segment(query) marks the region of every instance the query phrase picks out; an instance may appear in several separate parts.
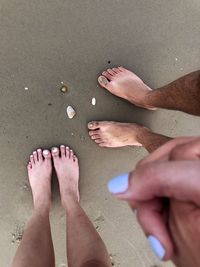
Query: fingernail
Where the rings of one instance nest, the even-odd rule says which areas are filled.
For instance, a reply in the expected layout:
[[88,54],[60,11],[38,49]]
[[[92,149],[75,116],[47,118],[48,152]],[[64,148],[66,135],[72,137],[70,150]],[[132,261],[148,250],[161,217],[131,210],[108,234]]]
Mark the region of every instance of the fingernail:
[[165,249],[158,239],[154,236],[152,236],[152,235],[148,237],[148,240],[151,247],[156,256],[161,260],[163,260],[164,257],[166,252]]
[[126,174],[121,174],[121,175],[114,178],[108,183],[108,189],[110,192],[110,193],[114,194],[118,194],[126,192],[128,188],[129,184],[129,173],[124,173]]

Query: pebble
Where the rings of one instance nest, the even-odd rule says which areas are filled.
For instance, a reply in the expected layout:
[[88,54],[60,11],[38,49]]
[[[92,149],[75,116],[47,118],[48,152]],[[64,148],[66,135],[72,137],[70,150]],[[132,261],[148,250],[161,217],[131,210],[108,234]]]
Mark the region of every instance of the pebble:
[[96,104],[96,98],[93,97],[92,100],[92,105],[95,106]]

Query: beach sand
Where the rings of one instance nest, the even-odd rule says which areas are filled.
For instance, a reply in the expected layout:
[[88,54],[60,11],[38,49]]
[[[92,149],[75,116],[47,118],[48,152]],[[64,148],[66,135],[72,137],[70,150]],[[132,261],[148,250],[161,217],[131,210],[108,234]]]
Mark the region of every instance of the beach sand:
[[[157,1],[115,0],[63,0],[51,1],[0,0],[0,148],[0,238],[0,251],[1,267],[8,267],[11,262],[23,233],[24,227],[32,212],[32,200],[27,178],[26,165],[30,153],[38,147],[47,148],[62,144],[68,145],[74,149],[80,159],[81,175],[81,203],[105,242],[115,266],[153,267],[172,266],[171,263],[160,263],[153,255],[134,215],[125,203],[116,200],[107,192],[107,181],[117,174],[134,169],[135,164],[148,153],[142,148],[101,149],[91,141],[88,135],[87,124],[90,120],[110,120],[140,123],[160,133],[171,136],[190,135],[198,135],[200,130],[199,118],[178,112],[161,110],[151,111],[138,108],[112,95],[97,84],[97,77],[104,69],[121,65],[134,71],[151,87],[157,88],[187,73],[199,68],[200,47],[199,42],[199,20],[200,2],[196,0]],[[66,263],[65,250],[65,215],[61,207],[56,179],[54,179],[53,192],[54,203],[51,215],[51,220],[56,259],[56,267],[64,267]],[[66,108],[70,104],[78,112],[72,120],[67,118]],[[68,87],[68,93],[60,93],[61,81]],[[94,106],[90,102],[94,96],[98,103]]]

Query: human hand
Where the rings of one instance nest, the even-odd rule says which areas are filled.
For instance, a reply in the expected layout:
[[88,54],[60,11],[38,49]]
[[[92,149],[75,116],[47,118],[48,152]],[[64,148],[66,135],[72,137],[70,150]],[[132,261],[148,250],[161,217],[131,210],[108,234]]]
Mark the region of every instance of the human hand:
[[135,171],[127,175],[120,176],[109,183],[109,190],[119,198],[127,201],[132,208],[137,209],[137,217],[155,252],[160,259],[165,260],[172,258],[175,263],[179,266],[200,266],[198,256],[198,252],[200,248],[200,227],[198,223],[200,217],[200,138],[177,138],[161,147],[139,163],[136,167]]

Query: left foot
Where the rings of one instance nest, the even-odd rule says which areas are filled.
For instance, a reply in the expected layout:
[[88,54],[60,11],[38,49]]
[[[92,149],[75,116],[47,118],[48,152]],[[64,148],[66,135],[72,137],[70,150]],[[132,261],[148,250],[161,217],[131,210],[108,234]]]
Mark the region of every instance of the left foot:
[[92,140],[93,140],[101,147],[110,147],[115,148],[113,147],[135,146],[142,146],[142,145],[139,141],[139,137],[140,137],[150,130],[142,126],[132,123],[125,123],[115,122],[105,121],[97,122],[99,121],[89,122],[88,127],[91,131],[89,131],[89,135],[90,135]]
[[41,149],[37,149],[37,151],[34,151],[30,157],[30,162],[29,162],[27,167],[30,185],[32,190],[34,204],[34,208],[37,209],[42,209],[49,210],[51,205],[51,184],[52,168],[51,155],[49,151],[47,150],[42,151]]

